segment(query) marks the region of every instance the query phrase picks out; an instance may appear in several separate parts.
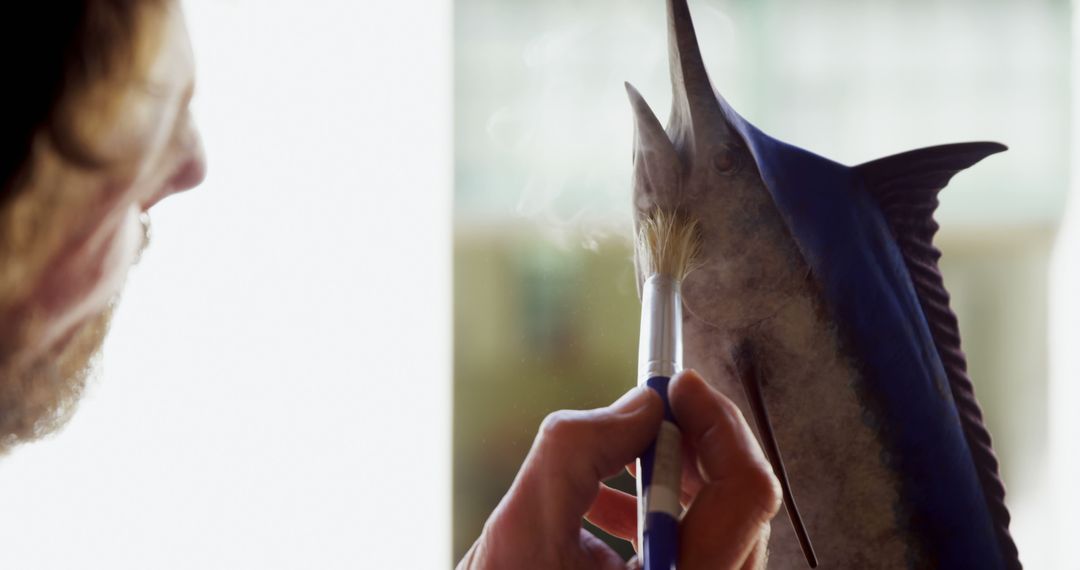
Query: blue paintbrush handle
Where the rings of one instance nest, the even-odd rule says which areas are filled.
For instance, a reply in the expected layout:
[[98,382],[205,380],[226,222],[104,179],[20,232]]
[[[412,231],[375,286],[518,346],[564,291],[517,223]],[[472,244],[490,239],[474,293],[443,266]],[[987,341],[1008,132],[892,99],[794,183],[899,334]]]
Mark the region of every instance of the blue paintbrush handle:
[[660,395],[664,403],[664,419],[657,437],[641,458],[640,480],[643,500],[643,520],[638,522],[643,525],[641,541],[641,556],[644,570],[673,570],[676,566],[678,555],[678,524],[681,513],[681,466],[682,460],[681,435],[673,414],[668,397],[669,377],[651,377],[646,384]]

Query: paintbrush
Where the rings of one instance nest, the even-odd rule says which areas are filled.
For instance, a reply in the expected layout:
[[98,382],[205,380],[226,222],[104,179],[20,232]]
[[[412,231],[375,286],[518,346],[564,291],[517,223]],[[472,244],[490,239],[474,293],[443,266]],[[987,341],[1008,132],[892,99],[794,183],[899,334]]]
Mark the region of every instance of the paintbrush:
[[664,418],[655,441],[638,461],[638,540],[644,570],[669,570],[674,567],[678,557],[678,522],[681,515],[681,473],[682,455],[681,436],[668,399],[668,385],[672,377],[682,369],[682,301],[680,288],[683,279],[694,267],[700,246],[696,222],[674,213],[656,210],[640,219],[636,247],[636,262],[644,280],[641,289],[642,310],[640,331],[638,384],[648,386],[657,391],[664,401]]

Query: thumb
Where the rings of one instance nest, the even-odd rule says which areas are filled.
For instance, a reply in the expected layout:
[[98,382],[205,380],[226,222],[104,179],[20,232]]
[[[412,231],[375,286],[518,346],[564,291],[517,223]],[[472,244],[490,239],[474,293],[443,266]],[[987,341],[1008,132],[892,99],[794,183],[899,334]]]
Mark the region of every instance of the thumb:
[[658,395],[651,389],[639,387],[632,390],[610,406],[589,411],[559,411],[548,416],[542,424],[529,454],[504,502],[507,511],[519,511],[523,520],[532,525],[542,524],[546,531],[571,534],[575,538],[581,527],[581,519],[596,498],[602,481],[616,474],[643,451],[655,437],[663,416],[663,405]]
[[703,379],[691,370],[677,376],[669,387],[672,407],[685,436],[697,451],[699,468],[705,483],[682,518],[679,559],[681,568],[741,568],[756,564],[764,549],[769,530],[769,523],[781,505],[781,493],[779,483],[738,407],[723,395],[709,387]]

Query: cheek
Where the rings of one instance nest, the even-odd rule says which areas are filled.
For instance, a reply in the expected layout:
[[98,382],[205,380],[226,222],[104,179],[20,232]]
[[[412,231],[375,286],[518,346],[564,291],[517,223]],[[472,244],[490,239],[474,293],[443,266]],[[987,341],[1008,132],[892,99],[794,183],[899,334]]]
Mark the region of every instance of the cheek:
[[738,328],[751,325],[771,316],[801,290],[806,276],[806,269],[796,247],[765,189],[734,177],[725,186],[717,183],[695,203],[690,213],[701,222],[703,245],[699,268],[688,276],[683,287],[685,303],[689,311],[703,321],[722,328]]
[[50,345],[80,323],[106,309],[111,300],[119,294],[129,269],[136,259],[144,238],[137,207],[130,206],[108,219],[86,239],[63,252],[55,265],[51,267],[39,289],[38,308],[46,316],[43,343]]
[[[128,207],[118,219],[111,237],[106,237],[105,242],[101,249],[100,271],[91,271],[92,275],[100,276],[93,293],[97,294],[89,299],[102,307],[118,294],[128,271],[137,258],[143,239],[142,225],[139,220],[139,210],[133,205]],[[91,265],[97,262],[92,255],[89,261]]]

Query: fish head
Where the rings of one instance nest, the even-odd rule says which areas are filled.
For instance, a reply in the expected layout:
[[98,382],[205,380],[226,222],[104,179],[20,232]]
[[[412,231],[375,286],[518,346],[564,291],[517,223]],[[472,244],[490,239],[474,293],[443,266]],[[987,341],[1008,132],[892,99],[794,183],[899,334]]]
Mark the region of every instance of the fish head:
[[[796,246],[781,219],[751,151],[735,123],[738,119],[708,78],[685,0],[668,0],[669,55],[673,96],[670,118],[665,129],[637,89],[626,83],[635,122],[633,196],[635,222],[657,210],[675,212],[698,223],[702,252],[695,271],[687,276],[682,287],[687,310],[709,323],[727,328],[751,325],[771,316],[796,291],[794,275],[802,265]],[[639,284],[646,278],[638,272]]]

